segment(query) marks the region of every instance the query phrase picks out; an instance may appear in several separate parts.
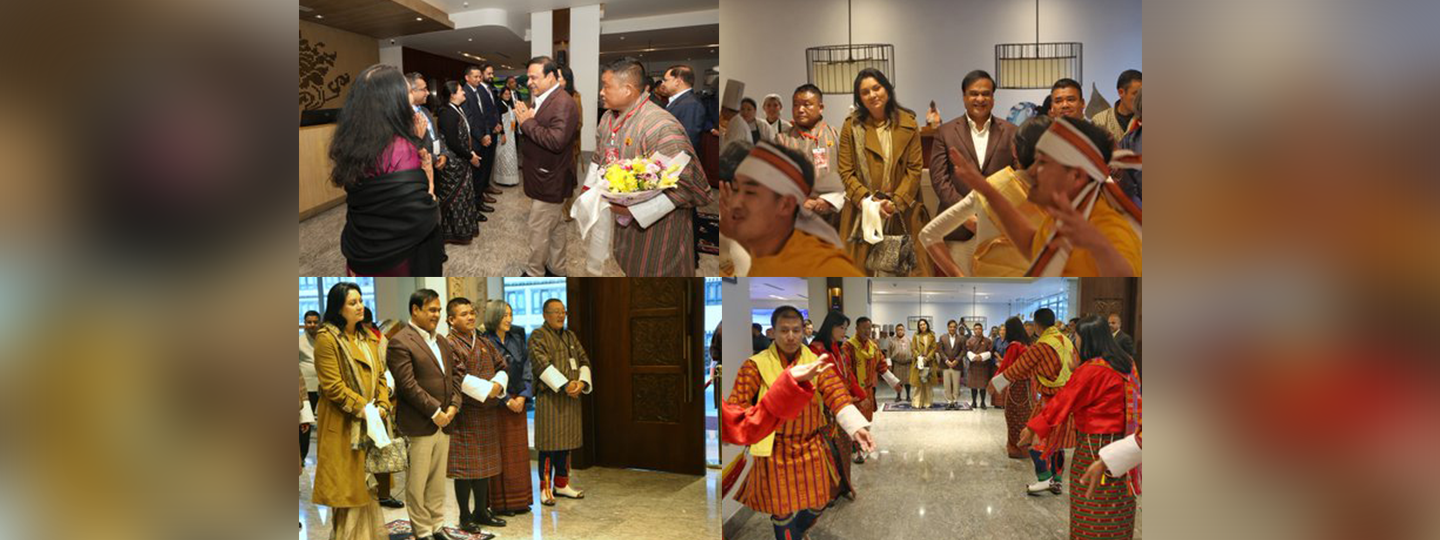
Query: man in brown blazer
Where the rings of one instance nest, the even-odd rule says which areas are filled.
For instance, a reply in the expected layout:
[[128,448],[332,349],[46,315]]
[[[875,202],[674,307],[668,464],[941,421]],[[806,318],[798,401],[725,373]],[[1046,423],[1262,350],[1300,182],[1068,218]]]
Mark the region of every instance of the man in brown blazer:
[[524,270],[524,276],[559,276],[563,270],[566,234],[562,212],[564,202],[573,192],[577,184],[573,149],[578,140],[579,114],[576,104],[560,81],[561,66],[546,55],[530,59],[527,69],[531,94],[536,96],[534,109],[517,102],[515,111],[517,123],[529,142],[521,147],[523,166],[522,175],[523,191],[532,201],[528,218],[531,251]]
[[[955,147],[967,161],[966,165],[978,169],[983,178],[1011,166],[1014,158],[1012,150],[1015,125],[993,116],[995,82],[984,70],[975,70],[966,75],[962,82],[962,91],[966,114],[940,126],[935,133],[929,166],[933,186],[939,199],[937,214],[961,201],[971,190],[954,175],[949,150]],[[968,222],[965,226],[956,229],[945,240],[960,241],[970,240],[974,232],[974,222]]]
[[958,408],[959,399],[964,367],[965,337],[959,333],[957,320],[950,320],[947,325],[947,333],[939,339],[939,350],[943,364],[943,370],[942,375],[947,403],[946,409],[953,410]]
[[386,349],[386,362],[395,380],[398,405],[396,420],[401,433],[410,438],[408,481],[406,489],[407,510],[417,539],[450,540],[442,531],[443,508],[445,503],[446,473],[450,443],[447,431],[462,403],[461,384],[466,372],[461,357],[444,338],[439,337],[436,332],[441,310],[439,294],[429,289],[421,289],[412,294],[409,303],[411,317],[409,323],[396,333]]

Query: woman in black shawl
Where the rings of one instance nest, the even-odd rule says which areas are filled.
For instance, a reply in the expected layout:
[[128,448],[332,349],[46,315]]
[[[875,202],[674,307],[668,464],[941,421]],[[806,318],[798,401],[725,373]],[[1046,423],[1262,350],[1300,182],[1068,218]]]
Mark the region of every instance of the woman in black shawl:
[[341,236],[341,250],[347,261],[347,276],[441,276],[445,256],[440,230],[440,214],[432,185],[431,155],[423,147],[417,131],[423,129],[423,120],[409,103],[409,86],[399,69],[389,65],[376,65],[363,70],[352,87],[339,117],[329,154],[334,164],[331,181],[347,191],[347,220]]

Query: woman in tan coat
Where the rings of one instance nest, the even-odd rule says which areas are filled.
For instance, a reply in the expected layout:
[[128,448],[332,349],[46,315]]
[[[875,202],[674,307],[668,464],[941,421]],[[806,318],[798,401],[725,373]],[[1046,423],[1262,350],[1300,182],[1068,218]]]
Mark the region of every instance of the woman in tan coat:
[[315,362],[321,398],[318,409],[318,451],[313,496],[314,503],[331,507],[334,511],[332,539],[341,540],[384,540],[381,508],[369,489],[365,463],[366,426],[363,409],[373,403],[387,423],[392,416],[390,393],[384,375],[384,364],[375,335],[359,326],[364,310],[360,289],[355,283],[341,282],[329,290],[323,322],[315,342]]
[[[848,245],[847,253],[859,264],[865,266],[871,247],[861,234],[862,201],[869,197],[881,202],[880,212],[886,236],[908,233],[917,264],[908,276],[931,276],[929,260],[918,240],[919,232],[931,218],[921,199],[921,180],[923,165],[921,141],[915,114],[898,104],[891,84],[883,73],[869,67],[857,75],[854,87],[854,111],[846,119],[842,129],[837,169],[845,185],[846,204],[842,210],[840,234]],[[875,271],[866,267],[867,274],[876,275]]]
[[[915,394],[912,400],[912,407],[919,409],[929,409],[933,403],[932,393],[936,374],[941,367],[938,360],[939,352],[937,339],[930,327],[929,321],[921,318],[917,324],[917,331],[912,340],[912,350],[915,361],[912,365],[910,375],[910,382],[915,388]],[[926,368],[923,372],[922,365]]]

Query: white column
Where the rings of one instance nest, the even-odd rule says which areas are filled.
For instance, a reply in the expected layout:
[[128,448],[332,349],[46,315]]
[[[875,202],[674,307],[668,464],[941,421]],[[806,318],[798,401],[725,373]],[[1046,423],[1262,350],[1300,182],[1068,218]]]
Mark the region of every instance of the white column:
[[[592,109],[598,101],[599,73],[599,48],[601,6],[596,4],[571,8],[570,13],[570,27],[569,65],[575,77],[574,85],[584,101],[584,114],[589,118],[597,118]],[[582,122],[580,138],[581,152],[593,151],[595,143],[595,121],[587,121]]]
[[383,40],[379,50],[379,63],[394,66],[399,68],[404,72],[402,48],[400,45],[390,45],[388,40]]
[[[723,305],[722,310],[722,398],[728,398],[734,386],[737,372],[746,359],[752,355],[751,324],[752,303],[749,292],[749,278],[740,277],[737,283],[722,282]],[[741,505],[730,497],[722,501],[722,522],[729,519],[742,509]],[[722,465],[726,465],[740,453],[741,447],[721,443],[721,453]]]
[[870,299],[869,290],[870,278],[860,277],[847,277],[842,279],[842,285],[844,293],[843,302],[843,311],[851,320],[852,336],[855,325],[854,320],[862,316],[870,316]]
[[828,300],[828,291],[826,287],[826,278],[820,277],[805,278],[807,283],[808,305],[809,316],[817,332],[818,331],[829,311]]
[[[430,289],[436,291],[439,295],[442,311],[440,319],[436,329],[436,333],[443,334],[448,333],[448,327],[444,311],[444,307],[449,298],[447,280],[443,277],[416,277],[417,285],[417,289]],[[408,295],[407,297],[407,311],[408,309]]]
[[551,56],[553,52],[553,11],[548,11],[531,12],[531,56]]

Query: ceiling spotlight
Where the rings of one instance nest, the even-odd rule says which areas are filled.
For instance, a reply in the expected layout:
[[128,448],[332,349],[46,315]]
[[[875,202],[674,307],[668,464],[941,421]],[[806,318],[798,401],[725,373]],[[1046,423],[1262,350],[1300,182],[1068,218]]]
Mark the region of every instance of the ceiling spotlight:
[[621,40],[625,40],[625,35],[624,37],[623,35],[618,38]]
[[469,42],[473,42],[473,38],[467,38],[468,43]]
[[319,19],[323,19],[323,15],[316,14],[315,18]]
[[423,18],[421,17],[416,17],[416,21],[423,21]]

